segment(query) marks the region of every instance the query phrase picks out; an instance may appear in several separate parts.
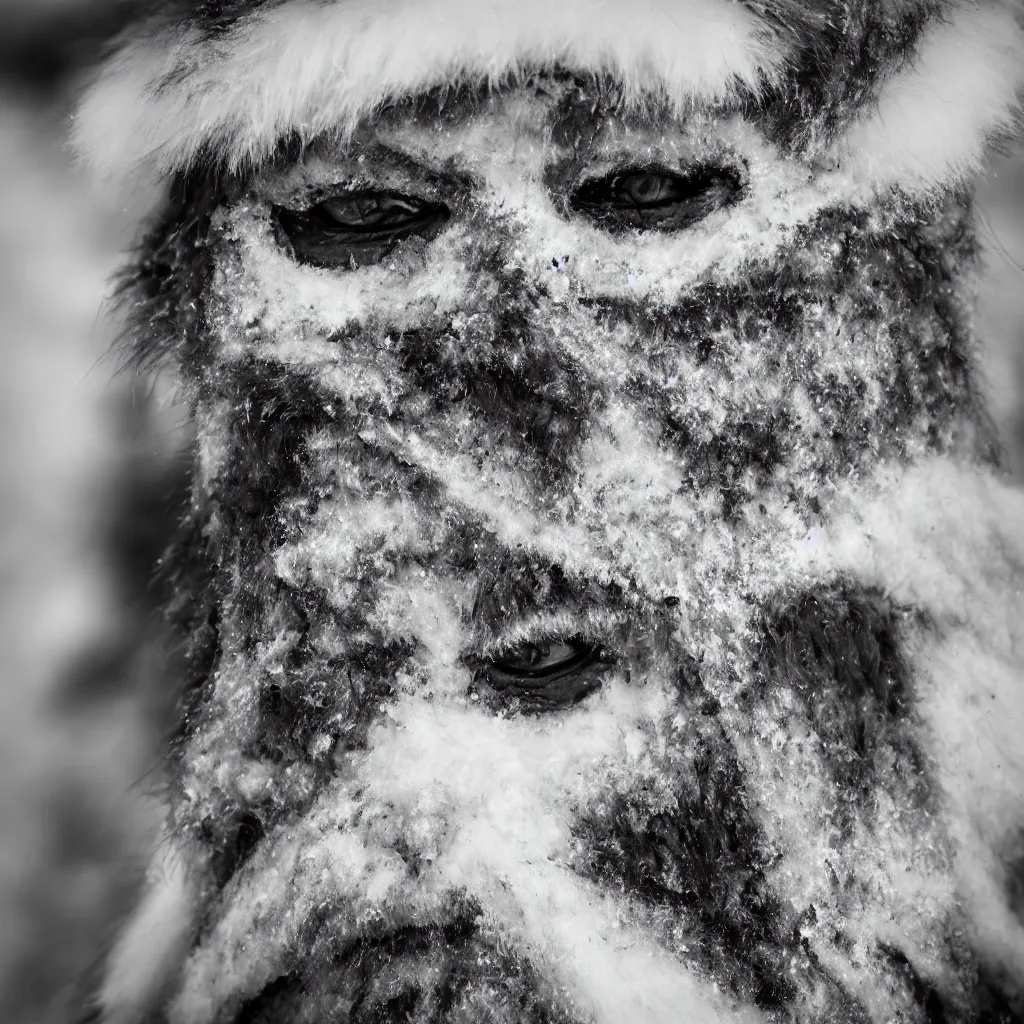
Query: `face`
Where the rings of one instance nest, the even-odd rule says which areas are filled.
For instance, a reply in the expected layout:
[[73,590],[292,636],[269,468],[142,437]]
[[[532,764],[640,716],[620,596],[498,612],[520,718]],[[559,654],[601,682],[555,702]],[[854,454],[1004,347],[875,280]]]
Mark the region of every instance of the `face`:
[[[934,744],[958,740],[942,713],[958,696],[943,672],[957,628],[935,610],[946,592],[927,583],[950,566],[933,524],[986,443],[970,385],[966,315],[953,281],[974,249],[967,208],[867,196],[840,172],[787,158],[736,110],[677,117],[625,108],[607,88],[567,75],[535,78],[507,91],[390,108],[344,141],[325,138],[219,195],[202,217],[189,205],[164,247],[201,222],[206,264],[195,295],[201,329],[182,367],[198,428],[193,514],[176,556],[192,679],[171,767],[174,828],[203,868],[199,934],[171,1003],[171,1021],[675,1021],[684,1006],[699,1020],[900,1020],[969,1019],[993,992],[986,964],[1001,963],[963,898],[956,851],[973,840]],[[973,595],[977,573],[958,562],[954,577]],[[999,923],[1012,931],[1012,905],[1001,897]],[[979,499],[979,521],[990,522],[993,497]],[[971,539],[979,566],[992,539]]]

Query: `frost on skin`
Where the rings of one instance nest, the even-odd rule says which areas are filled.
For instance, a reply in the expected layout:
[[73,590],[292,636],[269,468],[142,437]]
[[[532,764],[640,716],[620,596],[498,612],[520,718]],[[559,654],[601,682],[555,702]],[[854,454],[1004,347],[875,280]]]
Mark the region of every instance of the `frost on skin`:
[[[169,1021],[915,1021],[1018,1020],[1024,931],[1007,895],[1020,885],[1008,856],[1023,828],[1020,745],[1000,743],[1001,800],[971,801],[964,778],[982,783],[988,762],[944,708],[990,660],[1020,684],[1021,620],[966,613],[974,602],[1017,602],[1024,551],[1007,533],[1022,501],[986,475],[990,440],[973,389],[965,280],[975,254],[970,209],[951,198],[919,204],[783,156],[738,112],[679,119],[625,113],[590,80],[548,75],[508,90],[391,108],[345,143],[326,137],[243,180],[183,182],[180,212],[154,233],[135,286],[142,314],[171,337],[199,426],[193,509],[174,561],[193,670],[170,766],[172,828],[199,852],[195,943],[168,998]],[[449,210],[442,228],[334,266],[301,261],[285,226],[307,223],[325,196],[376,189]],[[621,197],[656,187],[638,171],[717,167],[723,200],[688,207],[678,230],[608,230],[572,198],[582,179]],[[559,671],[556,651],[587,677],[544,706],[526,698]],[[991,683],[1004,716],[1022,712],[1020,685]],[[935,664],[935,651],[962,635],[956,667]],[[974,560],[950,560],[945,537],[974,551]],[[359,204],[334,209],[362,230]],[[918,528],[925,493],[931,530]]]

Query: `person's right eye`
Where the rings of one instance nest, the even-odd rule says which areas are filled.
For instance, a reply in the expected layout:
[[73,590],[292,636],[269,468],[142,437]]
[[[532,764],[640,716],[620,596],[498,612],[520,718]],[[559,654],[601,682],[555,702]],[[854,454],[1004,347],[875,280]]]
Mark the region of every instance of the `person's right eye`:
[[440,232],[450,215],[448,207],[443,204],[388,191],[363,190],[336,194],[305,210],[294,210],[280,206],[273,207],[274,215],[298,262],[323,268],[346,268],[379,262],[399,241],[416,236],[430,240]]

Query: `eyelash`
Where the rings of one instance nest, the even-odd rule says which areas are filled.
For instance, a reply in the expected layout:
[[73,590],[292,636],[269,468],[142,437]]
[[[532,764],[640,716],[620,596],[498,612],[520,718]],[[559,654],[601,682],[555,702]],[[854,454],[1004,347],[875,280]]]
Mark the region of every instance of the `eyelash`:
[[[446,204],[393,191],[366,189],[338,192],[301,211],[275,205],[272,212],[281,243],[289,248],[298,262],[324,268],[350,268],[381,262],[398,242],[417,237],[427,242],[438,236],[452,215]],[[718,209],[734,205],[745,192],[744,177],[734,165],[699,163],[677,172],[657,167],[629,167],[576,183],[565,196],[565,213],[585,219],[611,234],[626,231],[677,231],[686,229]]]
[[[654,166],[628,168],[579,182],[566,195],[566,205],[571,212],[584,217],[611,234],[628,230],[651,231],[677,231],[686,229],[718,209],[734,205],[744,194],[744,177],[735,166],[700,161],[678,172]],[[645,196],[653,187],[657,194]]]
[[450,215],[450,209],[444,204],[398,193],[366,189],[339,193],[299,212],[282,206],[273,206],[274,221],[300,263],[327,268],[359,266],[379,262],[396,242],[416,235],[429,242],[442,230]]
[[614,659],[603,647],[580,636],[573,636],[525,643],[488,659],[473,659],[476,694],[485,696],[489,704],[499,709],[537,713],[556,711],[573,706],[600,688],[603,674],[614,664]]

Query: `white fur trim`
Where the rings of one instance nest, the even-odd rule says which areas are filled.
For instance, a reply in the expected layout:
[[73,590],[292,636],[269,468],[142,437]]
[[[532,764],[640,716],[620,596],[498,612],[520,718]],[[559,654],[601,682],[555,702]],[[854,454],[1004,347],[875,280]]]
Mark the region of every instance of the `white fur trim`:
[[348,0],[327,5],[315,0],[293,0],[242,20],[224,38],[203,39],[197,29],[171,29],[131,42],[110,62],[84,100],[74,127],[75,148],[103,177],[160,175],[187,165],[207,146],[237,166],[266,156],[284,132],[298,129],[306,138],[337,127],[348,128],[383,101],[457,81],[492,81],[532,65],[562,64],[615,74],[631,96],[661,88],[673,103],[725,100],[740,84],[755,90],[778,72],[787,55],[778,38],[746,8],[730,0],[678,0],[670,6],[657,0],[515,0]]
[[195,883],[184,853],[165,839],[156,853],[150,866],[146,892],[124,928],[109,956],[102,986],[99,994],[101,1024],[135,1024],[149,1016],[180,968],[188,951],[196,908]]
[[836,149],[837,160],[859,178],[881,187],[898,185],[908,192],[927,192],[957,179],[963,179],[978,171],[992,136],[1013,128],[1019,92],[1024,86],[1024,32],[1013,10],[1002,5],[988,8],[969,7],[934,25],[922,39],[917,59],[910,69],[890,80],[882,91],[876,108],[853,127]]

